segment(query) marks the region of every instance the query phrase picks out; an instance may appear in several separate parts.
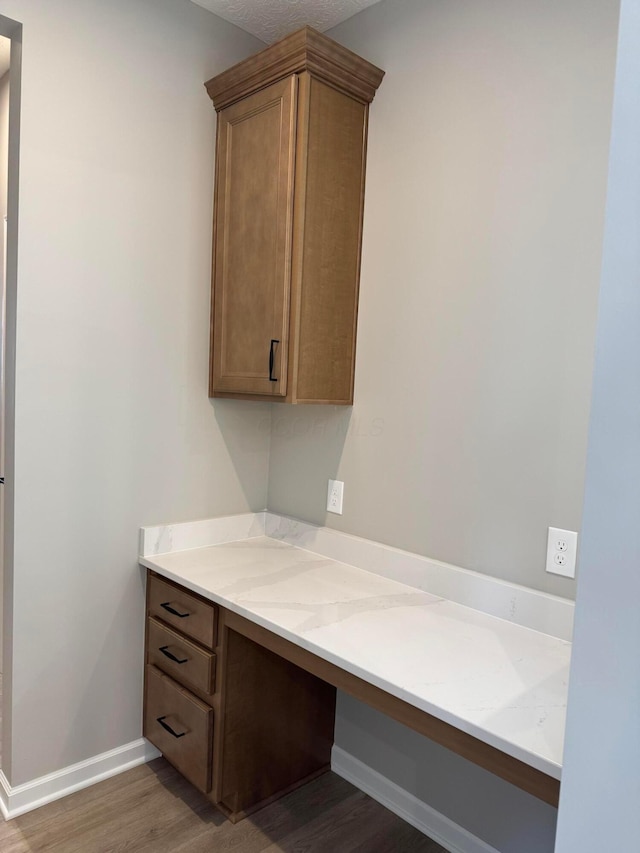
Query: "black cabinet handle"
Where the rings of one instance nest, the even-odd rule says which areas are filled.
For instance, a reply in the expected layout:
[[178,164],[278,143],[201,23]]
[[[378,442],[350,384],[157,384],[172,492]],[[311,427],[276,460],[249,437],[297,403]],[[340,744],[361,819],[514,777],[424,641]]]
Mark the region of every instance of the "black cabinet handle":
[[177,738],[183,737],[187,732],[177,733],[166,723],[163,721],[166,719],[166,715],[159,718],[157,718],[157,722],[167,731],[173,736]]
[[269,381],[276,382],[279,380],[273,376],[274,358],[274,345],[280,343],[279,339],[271,339],[270,345],[269,360]]
[[162,603],[160,606],[173,615],[181,618],[185,618],[189,616],[189,613],[181,613],[176,610],[171,606],[170,602]]
[[179,659],[172,654],[172,653],[168,651],[168,646],[159,647],[159,651],[165,655],[168,658],[178,664],[183,664],[189,661],[187,659]]

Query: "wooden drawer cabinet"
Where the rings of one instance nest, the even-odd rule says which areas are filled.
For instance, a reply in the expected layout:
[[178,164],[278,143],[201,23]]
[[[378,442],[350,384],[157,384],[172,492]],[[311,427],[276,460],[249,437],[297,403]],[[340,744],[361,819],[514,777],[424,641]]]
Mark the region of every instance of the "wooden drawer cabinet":
[[148,621],[148,662],[154,665],[187,686],[191,686],[208,694],[213,694],[215,678],[215,654],[197,646],[178,633],[162,625],[157,619],[150,617]]
[[216,630],[216,609],[214,605],[201,599],[183,588],[151,575],[149,583],[149,613],[208,648],[213,648],[215,644]]
[[361,244],[368,109],[384,72],[307,26],[207,82],[206,86],[218,113],[214,229],[210,385],[210,395],[301,403],[352,404]]
[[229,626],[232,613],[149,571],[147,578],[147,599],[144,734],[186,778],[204,793],[232,822],[329,768],[335,707],[335,688],[256,644]]
[[213,731],[213,710],[153,666],[147,665],[144,725],[144,734],[183,775],[202,792],[207,793],[211,790],[211,755]]

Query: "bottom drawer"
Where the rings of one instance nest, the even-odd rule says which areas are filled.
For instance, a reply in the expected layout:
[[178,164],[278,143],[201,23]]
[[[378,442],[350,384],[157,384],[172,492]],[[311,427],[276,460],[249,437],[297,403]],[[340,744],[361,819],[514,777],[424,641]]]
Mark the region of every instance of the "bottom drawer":
[[202,792],[208,793],[211,788],[213,710],[153,666],[147,666],[147,676],[145,696],[144,734],[180,772]]

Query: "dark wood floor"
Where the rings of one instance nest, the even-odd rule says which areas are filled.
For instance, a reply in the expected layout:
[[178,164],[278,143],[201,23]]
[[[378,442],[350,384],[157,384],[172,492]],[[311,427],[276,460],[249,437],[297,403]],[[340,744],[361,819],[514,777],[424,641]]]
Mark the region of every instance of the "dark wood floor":
[[164,760],[160,758],[8,822],[0,822],[0,851],[6,853],[168,853],[278,853],[446,853],[443,849],[351,785],[331,772],[233,826]]

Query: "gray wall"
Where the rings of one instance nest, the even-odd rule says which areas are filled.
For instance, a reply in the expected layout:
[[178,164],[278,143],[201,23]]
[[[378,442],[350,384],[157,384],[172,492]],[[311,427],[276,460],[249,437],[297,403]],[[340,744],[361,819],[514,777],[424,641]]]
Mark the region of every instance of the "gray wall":
[[[5,271],[4,266],[4,219],[7,213],[8,142],[9,102],[9,71],[0,78],[0,300],[3,300]],[[4,566],[3,551],[2,544],[4,540],[4,489],[0,486],[0,674],[2,670],[3,644],[2,614],[3,609]],[[5,430],[4,401],[4,387],[0,392],[0,450],[0,474],[4,474],[4,434]],[[0,371],[4,372],[4,343],[5,333],[3,321],[0,333]],[[0,376],[0,382],[4,381]]]
[[[7,213],[7,182],[8,160],[8,129],[9,107],[9,71],[0,77],[0,225]],[[0,262],[3,257],[4,245],[4,229],[0,227]],[[4,272],[0,263],[0,280],[2,280]]]
[[[593,346],[601,246],[618,0],[517,0],[386,0],[331,31],[331,35],[387,71],[371,110],[354,410],[275,409],[269,481],[269,508],[563,596],[573,597],[574,582],[544,573],[547,526],[580,529]],[[328,477],[345,480],[344,516],[325,515]]]
[[[574,595],[574,582],[544,574],[546,527],[580,528],[605,199],[618,9],[618,0],[544,0],[540,2],[385,0],[330,32],[333,37],[387,70],[371,110],[355,402],[353,410],[274,408],[269,481],[269,508],[564,596]],[[553,850],[556,811],[345,696],[339,696],[336,744],[503,853],[548,853]],[[325,515],[327,477],[345,480],[344,516]]]
[[640,619],[638,609],[640,598],[640,166],[640,4],[635,0],[622,0],[602,278],[587,467],[580,580],[577,601],[563,776],[556,853],[594,853],[605,850],[625,851],[640,850]]
[[215,114],[202,82],[262,46],[258,41],[186,0],[58,0],[5,0],[3,14],[23,24],[23,40],[15,432],[15,530],[13,580],[13,646],[5,650],[13,678],[11,693],[12,725],[6,725],[2,766],[14,786],[141,737],[143,584],[136,562],[139,525],[260,509],[266,505],[269,407],[209,402],[207,392],[211,226]]

